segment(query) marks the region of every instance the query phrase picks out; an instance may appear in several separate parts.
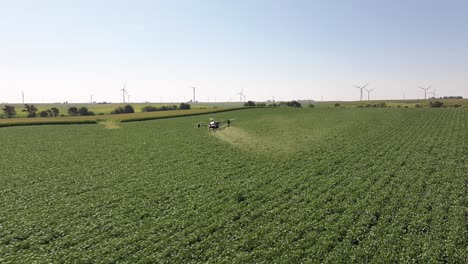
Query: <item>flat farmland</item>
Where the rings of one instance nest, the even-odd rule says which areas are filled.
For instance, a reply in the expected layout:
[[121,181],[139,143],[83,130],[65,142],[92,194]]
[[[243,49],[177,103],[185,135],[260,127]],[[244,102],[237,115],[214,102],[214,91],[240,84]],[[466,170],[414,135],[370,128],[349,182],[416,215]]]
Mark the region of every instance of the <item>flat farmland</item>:
[[[327,263],[436,262],[465,263],[467,245],[468,113],[468,109],[392,108],[271,108],[118,124],[118,129],[107,129],[102,124],[8,127],[0,129],[0,142],[3,154],[0,163],[0,263],[62,262],[139,262],[148,263],[201,262],[220,263],[322,262]],[[235,119],[232,127],[213,133],[194,127],[198,123],[211,117],[221,119]]]
[[[241,109],[239,108],[193,108],[195,109],[183,110],[157,111],[155,112],[141,112],[121,114],[92,115],[90,116],[69,116],[47,117],[23,118],[25,117],[13,118],[8,118],[0,119],[0,127],[17,126],[43,125],[60,124],[94,124],[107,121],[116,122],[126,122],[148,120],[160,119],[184,116],[189,116],[212,113],[216,113]],[[249,108],[241,108],[245,110]]]
[[[64,104],[60,103],[50,104],[40,104],[32,103],[38,108],[38,112],[52,108],[57,108],[60,112],[60,114],[68,115],[68,109],[71,107],[87,107],[89,111],[93,112],[97,115],[109,115],[115,108],[119,107],[123,107],[128,104],[132,105],[136,113],[140,113],[142,108],[146,106],[150,106],[157,107],[175,105],[179,106],[180,102],[178,103],[113,103],[108,103],[104,104],[92,103],[94,104],[86,103],[74,103]],[[229,107],[233,108],[243,106],[239,103],[225,104],[218,103],[220,104],[199,103],[201,104],[191,104],[192,109],[206,109],[218,107],[221,108],[225,108]],[[27,113],[21,111],[25,108],[23,104],[8,104],[15,107],[17,116],[15,117],[24,118],[27,116]],[[5,104],[0,104],[1,108],[3,108]]]

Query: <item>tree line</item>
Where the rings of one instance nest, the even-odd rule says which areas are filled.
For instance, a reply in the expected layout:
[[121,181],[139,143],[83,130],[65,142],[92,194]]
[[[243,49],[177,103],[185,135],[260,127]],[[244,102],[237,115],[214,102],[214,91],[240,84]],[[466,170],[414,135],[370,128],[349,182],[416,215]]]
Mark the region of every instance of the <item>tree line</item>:
[[[244,104],[245,107],[264,107],[268,106],[269,107],[276,107],[283,106],[294,107],[298,108],[302,107],[302,104],[299,102],[295,100],[291,101],[288,101],[284,102],[274,103],[266,105],[265,103],[257,103],[253,101],[249,101],[245,103]],[[310,105],[309,105],[309,107],[314,107]]]
[[[63,116],[65,115],[61,114],[59,109],[55,107],[40,111],[35,105],[31,104],[25,104],[21,111],[27,113],[27,118],[44,117],[56,117],[60,115]],[[80,115],[83,116],[87,116],[94,115],[95,112],[89,111],[87,107],[70,107],[67,112],[71,116],[76,116]],[[17,114],[15,107],[10,105],[5,105],[2,110],[4,114],[7,118],[14,118]]]
[[[44,117],[51,117],[64,116],[64,114],[60,114],[60,109],[53,107],[52,108],[40,111],[35,105],[31,104],[25,104],[21,111],[27,113],[27,118]],[[176,105],[156,107],[152,106],[146,106],[142,108],[142,112],[166,111],[173,110],[187,110],[191,109],[190,104],[186,103],[182,103],[178,106]],[[96,114],[90,110],[86,107],[69,107],[67,111],[69,116],[92,116]],[[134,107],[130,105],[126,105],[124,106],[115,108],[110,114],[115,114],[134,113],[135,111]],[[11,105],[5,105],[2,109],[4,116],[8,118],[14,118],[17,114],[15,107]]]

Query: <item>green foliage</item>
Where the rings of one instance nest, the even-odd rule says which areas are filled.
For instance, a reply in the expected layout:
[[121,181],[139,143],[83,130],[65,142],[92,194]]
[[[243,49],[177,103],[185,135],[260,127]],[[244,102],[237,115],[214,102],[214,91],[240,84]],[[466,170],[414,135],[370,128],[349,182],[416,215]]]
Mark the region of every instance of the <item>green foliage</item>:
[[245,105],[243,106],[248,107],[255,107],[256,105],[257,104],[253,101],[249,101],[243,104]]
[[40,111],[39,116],[42,117],[55,117],[59,116],[59,110],[56,108],[50,108],[52,109],[48,109]]
[[5,105],[3,109],[2,110],[7,118],[11,118],[15,116],[16,116],[16,111],[14,106],[9,105]]
[[313,104],[309,104],[308,107],[310,108],[314,108],[316,106]]
[[144,112],[149,112],[166,111],[170,111],[177,110],[177,106],[175,105],[168,105],[170,106],[165,105],[165,106],[158,107],[150,106],[146,106],[141,109],[143,113]]
[[340,105],[340,103],[335,103],[334,105],[335,107],[339,107]]
[[58,108],[54,107],[50,109],[51,111],[51,117],[56,117],[60,115],[60,110]]
[[44,110],[40,112],[39,115],[41,117],[48,117],[49,115],[48,111]]
[[191,109],[191,105],[187,103],[182,103],[179,105],[179,109],[182,110],[189,110]]
[[283,106],[294,107],[298,108],[302,107],[301,103],[297,101],[293,100],[294,101],[282,102],[281,101],[280,106]]
[[38,109],[33,105],[31,104],[25,104],[23,109],[22,112],[26,112],[28,118],[32,118],[36,117]]
[[432,108],[439,108],[444,107],[444,103],[440,101],[431,101],[429,105]]
[[133,107],[134,106],[129,105],[125,105],[123,109],[124,113],[134,113],[135,111]]
[[79,115],[84,116],[91,116],[95,115],[94,112],[90,111],[89,111],[87,107],[80,107],[78,110]]
[[68,108],[68,114],[72,116],[76,116],[79,115],[79,112],[77,107],[72,107]]
[[125,112],[123,107],[118,107],[114,109],[111,113],[112,114],[124,114]]
[[[277,262],[282,263],[364,263],[433,262],[464,263],[466,258],[465,238],[466,234],[465,190],[467,157],[464,153],[467,140],[464,127],[468,127],[467,109],[442,109],[391,109],[323,108],[299,109],[284,108],[256,109],[145,122],[120,123],[121,129],[107,130],[101,125],[0,128],[0,143],[9,153],[0,160],[1,197],[0,257],[4,263],[103,263],[186,263],[190,262],[237,263]],[[216,133],[189,127],[210,117],[221,119],[237,118],[232,127]]]
[[[386,103],[384,102],[380,102],[378,103],[370,104],[366,104],[364,107],[371,108],[371,107],[374,108],[382,108],[387,107]],[[364,106],[360,105],[358,106],[356,107],[362,107]],[[399,104],[397,107],[401,107]]]

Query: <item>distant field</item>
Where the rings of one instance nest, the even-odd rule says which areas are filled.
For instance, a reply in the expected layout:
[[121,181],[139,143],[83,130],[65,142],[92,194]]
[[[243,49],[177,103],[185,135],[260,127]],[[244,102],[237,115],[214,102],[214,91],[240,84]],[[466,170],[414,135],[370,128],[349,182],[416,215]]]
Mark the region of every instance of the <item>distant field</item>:
[[[429,103],[434,99],[429,99],[427,100],[393,100],[349,101],[328,101],[322,102],[320,101],[312,102],[315,106],[320,108],[325,107],[336,107],[335,104],[339,104],[339,107],[357,107],[381,103],[385,102],[386,106],[391,107],[414,107],[417,105],[424,107],[429,107]],[[118,103],[116,104],[34,104],[39,110],[38,112],[49,109],[53,107],[58,108],[62,115],[68,116],[68,109],[71,107],[86,107],[97,115],[109,115],[115,108],[124,106],[127,104]],[[191,104],[192,109],[197,110],[197,109],[236,108],[243,107],[243,103],[239,102],[223,102],[211,103],[205,102],[203,103]],[[436,99],[441,101],[448,107],[452,107],[455,105],[461,105],[462,108],[468,108],[468,99]],[[136,113],[140,113],[143,106],[154,106],[158,107],[172,105],[178,105],[181,103],[130,103],[134,108]],[[25,118],[28,113],[22,112],[23,106],[22,104],[9,104],[15,106],[17,114],[16,118]],[[303,107],[307,107],[309,103],[303,103]],[[87,117],[81,119],[86,120],[91,119]],[[0,112],[0,117],[2,116],[3,112]],[[273,102],[266,102],[267,105]],[[1,109],[4,105],[0,104]],[[36,123],[41,121],[32,121]],[[2,123],[1,117],[0,124]],[[280,102],[274,102],[278,104]]]
[[[4,151],[0,163],[0,263],[188,263],[192,262],[225,263],[466,263],[468,231],[466,227],[468,152],[468,109],[362,108],[334,108],[280,108],[254,109],[178,118],[117,124],[117,129],[109,129],[103,124],[49,126],[9,127],[0,129],[0,143]],[[231,127],[215,133],[195,128],[195,124],[210,117],[236,119]]]
[[430,101],[440,101],[444,103],[448,107],[456,105],[460,105],[464,108],[468,108],[468,99],[428,99],[426,100],[374,100],[366,101],[368,100],[358,101],[333,101],[321,102],[319,101],[315,102],[316,106],[321,107],[334,107],[338,103],[342,107],[352,107],[365,106],[368,104],[375,104],[385,102],[387,106],[392,107],[409,107],[414,108],[417,104],[423,107],[429,107]]
[[[127,105],[122,103],[102,104],[52,104],[37,104],[33,103],[39,110],[38,112],[49,109],[55,107],[59,109],[61,114],[68,115],[68,109],[71,107],[87,107],[89,111],[93,111],[96,115],[103,114],[110,114],[115,108]],[[181,103],[130,103],[134,108],[136,113],[141,112],[141,108],[145,106],[154,106],[158,107],[170,105],[178,105]],[[206,104],[191,104],[193,109],[200,109],[218,107],[223,107],[225,108],[229,106],[229,104],[218,104],[214,105]],[[16,107],[17,117],[26,117],[27,113],[21,111],[24,105],[20,104],[10,104]],[[234,107],[238,107],[242,106],[238,103],[236,104],[230,104]],[[1,108],[3,108],[3,104],[0,104]]]
[[112,114],[88,116],[71,116],[47,117],[43,118],[39,117],[33,118],[18,118],[0,119],[0,127],[15,126],[53,124],[91,124],[103,121],[108,121],[110,120],[120,122],[139,121],[174,117],[196,115],[236,110],[235,108],[216,108],[201,107],[188,110],[163,111],[149,112],[141,112],[129,114]]

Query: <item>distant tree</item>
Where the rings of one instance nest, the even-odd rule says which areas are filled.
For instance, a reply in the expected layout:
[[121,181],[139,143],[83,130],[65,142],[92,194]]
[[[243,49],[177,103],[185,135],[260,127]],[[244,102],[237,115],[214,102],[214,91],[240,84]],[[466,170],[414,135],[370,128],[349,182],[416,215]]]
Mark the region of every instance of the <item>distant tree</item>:
[[313,104],[309,104],[308,107],[310,108],[314,108],[316,106]]
[[256,103],[253,101],[249,101],[245,103],[244,106],[247,107],[252,107],[256,106]]
[[128,105],[123,106],[125,107],[118,107],[114,109],[111,113],[112,114],[119,114],[130,113],[134,113],[135,111],[133,107],[134,106]]
[[150,105],[146,106],[145,106],[141,108],[141,111],[144,112],[153,112],[158,111],[158,108]]
[[422,106],[418,104],[417,105],[416,103],[415,108],[422,108]]
[[55,117],[59,116],[60,112],[59,109],[54,107],[54,108],[49,109],[51,110],[51,116]]
[[335,107],[339,107],[341,105],[339,103],[335,103],[334,105]]
[[387,107],[386,103],[384,102],[380,102],[376,104],[375,103],[375,107],[379,107],[383,108]]
[[256,106],[259,107],[266,107],[266,103],[256,103]]
[[38,109],[33,105],[25,104],[24,107],[23,112],[27,112],[27,117],[31,118],[36,117]]
[[187,103],[182,103],[179,105],[179,109],[182,110],[187,110],[191,109],[191,105]]
[[158,108],[153,106],[145,106],[140,110],[143,112],[151,112],[158,111]]
[[89,111],[87,107],[80,107],[78,110],[79,114],[83,116],[86,116],[87,115]]
[[48,111],[46,110],[44,110],[40,112],[39,115],[41,117],[48,117],[49,115]]
[[112,114],[121,114],[125,113],[124,110],[124,108],[122,107],[118,107],[114,109],[111,113]]
[[444,107],[444,103],[440,101],[431,101],[430,103],[430,107],[433,108],[439,108]]
[[78,113],[82,116],[90,116],[95,115],[94,112],[89,111],[87,107],[81,107],[78,109]]
[[291,107],[295,107],[299,108],[302,107],[301,103],[297,101],[293,100],[294,101],[287,102],[287,105]]
[[7,118],[11,118],[15,116],[16,115],[16,111],[14,106],[6,105],[5,105],[3,109],[2,109]]
[[68,110],[68,114],[72,116],[76,116],[79,115],[79,112],[77,107],[70,107]]
[[133,107],[134,106],[129,105],[125,105],[123,109],[124,111],[124,113],[134,113],[135,111]]
[[172,105],[168,106],[163,106],[159,108],[159,111],[166,111],[177,110],[177,106],[175,105]]

